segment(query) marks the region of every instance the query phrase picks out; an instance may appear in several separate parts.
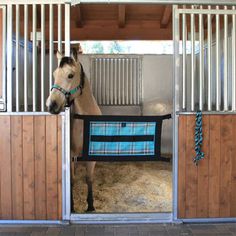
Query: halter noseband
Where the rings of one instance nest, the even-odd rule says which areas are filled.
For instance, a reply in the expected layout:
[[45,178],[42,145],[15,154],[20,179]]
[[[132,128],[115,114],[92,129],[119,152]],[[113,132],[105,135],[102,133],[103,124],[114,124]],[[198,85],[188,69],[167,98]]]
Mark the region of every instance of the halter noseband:
[[82,91],[84,86],[84,76],[85,76],[83,68],[81,64],[80,63],[81,69],[80,80],[80,84],[76,87],[68,91],[67,91],[58,85],[56,84],[52,85],[51,90],[56,89],[65,95],[66,101],[65,107],[70,107],[72,104],[74,100],[70,101],[70,96],[74,94],[79,90],[80,90],[80,95],[82,95]]

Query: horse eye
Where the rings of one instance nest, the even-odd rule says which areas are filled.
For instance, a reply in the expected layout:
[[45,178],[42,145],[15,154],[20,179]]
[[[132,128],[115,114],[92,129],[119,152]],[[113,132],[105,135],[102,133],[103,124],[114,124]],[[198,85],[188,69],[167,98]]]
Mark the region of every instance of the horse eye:
[[69,74],[68,77],[70,79],[71,79],[75,76],[73,74]]

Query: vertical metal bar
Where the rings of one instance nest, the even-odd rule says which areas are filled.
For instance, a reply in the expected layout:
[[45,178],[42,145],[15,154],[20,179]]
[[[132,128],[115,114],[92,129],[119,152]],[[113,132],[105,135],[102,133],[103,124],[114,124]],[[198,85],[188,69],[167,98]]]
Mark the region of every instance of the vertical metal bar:
[[132,81],[133,83],[133,58],[131,58],[130,61],[130,69],[129,67],[130,75],[129,74],[130,82],[129,89],[130,99],[129,97],[130,101],[130,105],[133,105],[133,95],[132,90],[133,86]]
[[[6,8],[4,7],[2,8],[3,14],[2,20],[3,18],[2,27],[2,32],[3,30],[2,37],[3,38],[2,45],[2,69],[3,67],[2,74],[2,79],[3,77],[2,84],[2,96],[4,104],[5,106],[6,104],[6,68],[5,70],[6,66],[6,22],[7,24],[6,17]],[[4,108],[5,110],[5,107]]]
[[[70,109],[66,107],[65,112],[65,165],[63,169],[65,176],[66,182],[64,187],[63,190],[64,195],[61,197],[63,197],[63,201],[65,208],[63,212],[63,220],[70,220],[71,208],[71,183],[70,162]],[[70,4],[65,4],[65,56],[69,56],[70,54]]]
[[33,32],[32,49],[33,58],[32,67],[33,85],[32,95],[33,97],[33,110],[35,113],[36,109],[36,87],[37,65],[37,49],[36,40],[37,42],[36,36],[37,18],[37,13],[36,4],[33,4],[33,26],[32,24]]
[[9,4],[7,7],[7,110],[8,112],[12,112],[12,5]]
[[65,56],[70,56],[70,4],[65,4]]
[[50,4],[49,7],[49,92],[50,92],[52,84],[53,78],[53,60],[54,50],[53,37],[54,39],[53,30],[54,30],[53,27],[53,18],[54,20],[53,11],[53,4]]
[[122,105],[126,104],[125,103],[125,60],[126,59],[122,58]]
[[28,6],[26,3],[24,6],[24,111],[27,112],[28,110]]
[[140,65],[141,61],[140,59],[137,59],[137,69],[136,67],[137,71],[136,81],[137,87],[137,105],[141,104],[140,103],[141,91],[141,82],[140,84],[141,76],[141,72],[140,68],[141,64]]
[[132,78],[134,78],[133,82],[134,81],[133,87],[134,101],[134,105],[137,105],[137,86],[138,86],[136,78],[137,78],[137,68],[136,70],[137,66],[137,59],[135,59],[134,62],[134,75],[133,73],[134,77]]
[[[202,112],[203,108],[203,93],[204,75],[204,40],[203,23],[203,15],[201,14],[199,14],[199,39],[200,53],[200,57],[199,64],[200,62],[199,71],[199,108]],[[202,9],[202,6],[199,8]]]
[[116,106],[118,101],[117,96],[117,90],[118,86],[117,75],[118,72],[117,67],[117,61],[118,63],[117,59],[114,59],[113,63],[114,61],[114,103]]
[[109,92],[110,88],[110,75],[109,77],[110,73],[110,60],[108,57],[106,60],[106,68],[105,66],[106,70],[105,68],[106,78],[106,82],[105,80],[106,88],[106,105],[109,105],[110,103],[110,96]]
[[[207,16],[207,42],[208,46],[207,49],[208,55],[207,59],[208,69],[208,97],[207,101],[208,111],[211,111],[212,109],[212,17],[209,13]],[[211,6],[208,6],[208,10],[211,10]]]
[[[235,111],[236,109],[236,94],[235,90],[236,82],[236,44],[236,16],[234,13],[232,16],[232,110]],[[232,9],[233,10],[235,11],[235,6],[233,6]]]
[[20,28],[20,10],[19,5],[16,5],[16,17],[15,21],[16,27],[16,51],[15,58],[16,62],[15,64],[16,80],[16,112],[19,112],[19,63],[20,59],[19,54],[19,44]]
[[63,162],[63,174],[64,178],[63,179],[65,180],[63,186],[63,192],[62,196],[63,206],[63,220],[70,220],[71,208],[71,175],[70,168],[71,170],[70,161],[71,157],[70,156],[70,108],[65,108],[65,114],[64,131],[65,129],[64,140],[65,150]]
[[173,216],[174,220],[177,220],[177,210],[178,206],[177,201],[178,197],[178,117],[175,112],[179,111],[180,104],[179,106],[179,75],[180,66],[179,45],[179,16],[178,9],[177,5],[174,5],[172,10],[173,14],[172,20],[173,24],[172,23],[173,31],[174,52],[173,63],[173,77],[174,79],[173,84],[173,88],[172,89],[174,94],[173,99],[173,112],[174,116],[173,123],[173,161],[174,159],[173,168]]
[[45,75],[45,5],[43,4],[41,4],[41,111],[44,111],[45,109]]
[[[220,18],[219,14],[216,14],[216,110],[219,111],[220,111],[221,99],[221,86],[220,69]],[[219,6],[216,6],[216,9],[219,10]]]
[[130,60],[128,57],[126,60],[126,105],[129,105],[130,104],[129,97],[129,79],[130,81],[129,74],[130,67],[129,64]]
[[[58,50],[61,54],[62,52],[62,9],[61,4],[58,4]],[[60,63],[58,60],[58,64]]]
[[114,60],[112,57],[110,60],[110,76],[109,74],[110,82],[110,105],[113,105],[114,101],[114,96],[113,92],[114,84],[114,67],[113,69]]
[[186,47],[187,35],[186,18],[186,14],[183,14],[182,17],[182,62],[183,72],[182,89],[182,110],[186,110],[186,79]]
[[[195,107],[195,18],[194,14],[191,14],[191,111],[194,111]],[[194,8],[193,5],[192,8]]]
[[117,76],[118,82],[118,87],[117,85],[118,94],[117,92],[118,96],[118,105],[121,105],[121,60],[119,57],[118,62],[118,73],[117,74],[118,78]]
[[94,94],[96,101],[98,101],[98,97],[97,93],[98,89],[98,60],[97,58],[93,58],[92,60],[93,66],[95,72],[94,73],[94,79],[93,84]]
[[102,76],[103,74],[102,79],[102,104],[104,105],[106,102],[106,76],[107,78],[106,73],[106,59],[102,59],[103,66],[102,69]]
[[[226,13],[224,16],[224,110],[227,111],[228,109],[228,17]],[[227,10],[227,6],[224,6],[224,10]]]
[[102,58],[97,59],[99,60],[99,81],[98,79],[99,83],[98,86],[98,90],[99,104],[102,104]]

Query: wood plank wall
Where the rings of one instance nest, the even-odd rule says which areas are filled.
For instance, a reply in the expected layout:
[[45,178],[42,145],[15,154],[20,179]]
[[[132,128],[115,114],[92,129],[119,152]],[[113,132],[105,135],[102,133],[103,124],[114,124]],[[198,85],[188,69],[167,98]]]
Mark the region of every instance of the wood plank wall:
[[198,166],[193,163],[193,159],[195,155],[194,146],[195,115],[181,115],[179,118],[179,149],[178,172],[178,218],[217,218],[236,217],[236,115],[203,115],[203,150],[205,154],[205,158],[201,160]]
[[61,125],[61,116],[27,116],[29,115],[19,116],[14,115],[10,116],[0,116],[0,136],[1,134],[0,148],[0,219],[9,220],[60,220],[62,217],[62,199],[61,184],[62,180],[61,167],[62,158]]

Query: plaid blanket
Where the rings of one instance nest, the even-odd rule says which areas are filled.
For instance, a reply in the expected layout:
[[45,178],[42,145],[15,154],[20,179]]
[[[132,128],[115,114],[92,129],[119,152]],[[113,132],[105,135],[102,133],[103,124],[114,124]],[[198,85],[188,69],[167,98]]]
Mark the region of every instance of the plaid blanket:
[[155,146],[156,122],[122,122],[118,121],[114,122],[110,121],[91,121],[90,124],[89,148],[88,153],[91,156],[105,156],[103,155],[112,156],[134,156],[155,155]]

